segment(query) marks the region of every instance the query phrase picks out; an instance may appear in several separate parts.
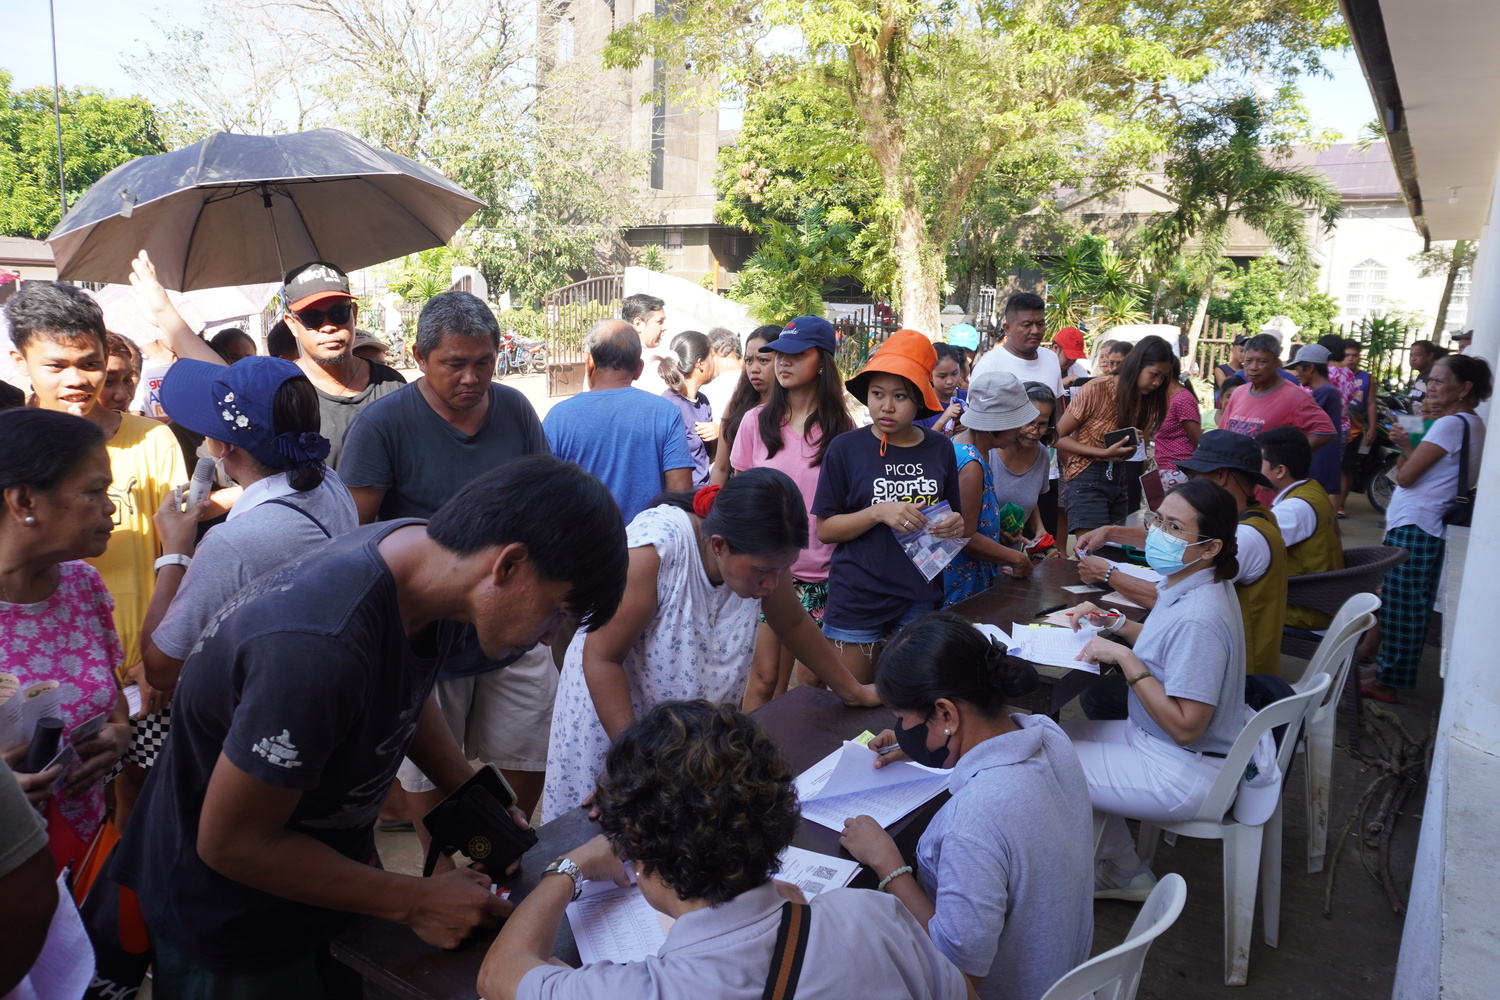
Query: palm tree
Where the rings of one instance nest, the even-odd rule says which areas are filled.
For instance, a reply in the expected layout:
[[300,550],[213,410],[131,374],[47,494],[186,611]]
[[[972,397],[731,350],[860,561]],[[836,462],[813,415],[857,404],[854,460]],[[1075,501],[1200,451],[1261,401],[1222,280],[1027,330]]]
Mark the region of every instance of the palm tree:
[[1189,358],[1194,356],[1229,237],[1231,222],[1237,218],[1263,233],[1288,267],[1289,291],[1296,295],[1305,290],[1315,271],[1307,223],[1311,211],[1327,231],[1342,213],[1339,194],[1323,175],[1309,169],[1276,165],[1262,146],[1262,135],[1269,124],[1266,112],[1254,96],[1242,95],[1186,119],[1179,128],[1164,171],[1177,208],[1156,222],[1146,235],[1149,247],[1160,260],[1184,251],[1200,282],[1197,303],[1189,332]]

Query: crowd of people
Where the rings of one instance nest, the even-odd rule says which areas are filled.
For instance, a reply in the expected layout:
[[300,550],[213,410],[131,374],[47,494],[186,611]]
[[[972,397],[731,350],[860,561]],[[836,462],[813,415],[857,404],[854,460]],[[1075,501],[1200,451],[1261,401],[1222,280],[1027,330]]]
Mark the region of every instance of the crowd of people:
[[[1383,702],[1413,687],[1447,536],[1477,478],[1485,427],[1473,411],[1493,390],[1486,362],[1421,341],[1410,353],[1424,430],[1382,425],[1358,343],[1328,336],[1284,358],[1276,330],[1238,339],[1212,375],[1213,431],[1177,345],[1155,336],[1095,343],[1071,326],[1047,338],[1045,301],[1021,292],[1005,304],[1000,342],[980,356],[973,327],[954,328],[946,343],[899,328],[846,379],[835,326],[814,315],[751,330],[668,331],[666,302],[637,294],[583,335],[587,389],[539,416],[523,394],[493,379],[502,336],[493,309],[462,290],[433,296],[417,319],[415,382],[383,364],[343,270],[314,260],[285,275],[285,313],[261,346],[239,329],[204,339],[178,315],[142,252],[131,281],[160,338],[143,349],[107,329],[97,302],[70,284],[26,281],[4,310],[29,393],[0,415],[0,700],[47,697],[73,752],[31,768],[31,737],[1,749],[0,894],[26,900],[0,968],[0,996],[21,980],[73,910],[53,880],[102,844],[113,852],[98,879],[133,891],[147,928],[156,997],[358,997],[360,982],[327,948],[349,913],[386,917],[440,948],[504,921],[478,978],[484,997],[759,995],[796,896],[773,878],[799,818],[792,773],[749,713],[799,684],[825,686],[848,706],[888,706],[896,723],[871,741],[881,767],[901,759],[952,770],[951,792],[910,859],[870,816],[849,817],[840,843],[878,878],[881,892],[845,889],[813,898],[803,988],[906,997],[1036,997],[1091,953],[1094,899],[1145,900],[1156,883],[1124,824],[1193,816],[1247,719],[1246,674],[1280,674],[1283,631],[1319,634],[1329,616],[1287,603],[1288,578],[1343,566],[1339,523],[1361,446],[1383,433],[1401,453],[1385,542],[1411,554],[1384,579],[1382,624],[1358,683]],[[589,807],[604,832],[553,863],[519,907],[492,892],[492,873],[442,860],[429,878],[387,872],[376,861],[374,830],[411,828],[426,846],[424,817],[480,765],[495,765],[513,790],[516,826]],[[1080,657],[1106,669],[1080,692],[1084,719],[1061,724],[1006,707],[1038,682],[1001,637],[963,617],[963,603],[1061,558],[1077,558],[1078,576],[1149,610],[1139,624],[1087,601],[1071,609],[1074,623],[1100,627]],[[676,922],[659,956],[571,970],[549,962],[556,925],[584,879],[625,881]],[[1155,578],[1120,570],[1133,549]]]

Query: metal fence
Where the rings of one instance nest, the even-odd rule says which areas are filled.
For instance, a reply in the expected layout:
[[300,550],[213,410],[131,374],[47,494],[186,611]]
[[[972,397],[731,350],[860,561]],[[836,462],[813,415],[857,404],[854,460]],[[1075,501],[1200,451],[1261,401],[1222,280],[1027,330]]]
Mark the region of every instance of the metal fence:
[[834,324],[838,345],[836,357],[838,366],[845,379],[851,378],[865,365],[869,358],[897,327],[892,312],[886,304],[877,302],[868,306],[840,317]]
[[543,300],[543,338],[546,342],[548,359],[548,396],[575,394],[584,389],[583,337],[591,325],[601,319],[619,316],[623,299],[623,273],[586,279],[546,293]]

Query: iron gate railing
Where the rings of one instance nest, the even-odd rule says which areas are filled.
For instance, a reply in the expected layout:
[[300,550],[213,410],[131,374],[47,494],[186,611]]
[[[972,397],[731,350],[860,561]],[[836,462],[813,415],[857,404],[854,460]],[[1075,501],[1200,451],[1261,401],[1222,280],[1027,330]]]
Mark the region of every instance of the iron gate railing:
[[589,328],[600,319],[619,316],[623,298],[623,274],[589,278],[548,292],[543,297],[543,316],[548,362],[548,396],[575,394],[584,389],[583,338]]

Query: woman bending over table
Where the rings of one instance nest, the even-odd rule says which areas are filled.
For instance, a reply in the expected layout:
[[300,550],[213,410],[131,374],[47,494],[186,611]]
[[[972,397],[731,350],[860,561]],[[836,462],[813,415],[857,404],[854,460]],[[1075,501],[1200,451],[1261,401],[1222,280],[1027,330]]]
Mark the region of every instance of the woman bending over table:
[[1084,772],[1066,734],[1045,715],[1006,714],[1006,699],[1035,689],[1035,671],[962,617],[944,610],[921,618],[891,640],[877,667],[877,690],[897,715],[897,727],[870,741],[875,748],[897,744],[901,748],[877,759],[875,766],[902,759],[953,770],[949,798],[919,840],[916,873],[904,860],[892,838],[867,814],[848,819],[840,842],[854,857],[871,868],[927,929],[937,948],[963,972],[980,997],[1035,1000],[1070,969],[1089,958],[1093,930],[1091,818]]
[[1079,656],[1087,662],[1118,665],[1128,684],[1128,720],[1065,722],[1086,775],[1094,810],[1108,814],[1095,877],[1095,897],[1144,901],[1157,881],[1137,854],[1124,817],[1155,821],[1179,821],[1194,816],[1249,715],[1244,699],[1245,643],[1238,603],[1231,582],[1237,571],[1236,549],[1237,507],[1229,492],[1201,477],[1172,489],[1150,520],[1145,552],[1150,567],[1163,575],[1156,605],[1145,623],[1132,623],[1086,602],[1072,609],[1076,621],[1105,626],[1130,646],[1113,641],[1103,633],[1090,641]]
[[611,742],[637,716],[665,701],[692,698],[740,703],[750,671],[758,611],[786,647],[849,705],[878,705],[873,686],[859,684],[845,668],[797,599],[789,570],[808,543],[808,518],[800,489],[784,472],[766,468],[744,471],[723,488],[707,487],[694,494],[665,494],[627,526],[630,566],[625,598],[609,623],[595,632],[576,634],[565,657],[552,725],[542,815],[544,823],[580,804],[592,791]]

